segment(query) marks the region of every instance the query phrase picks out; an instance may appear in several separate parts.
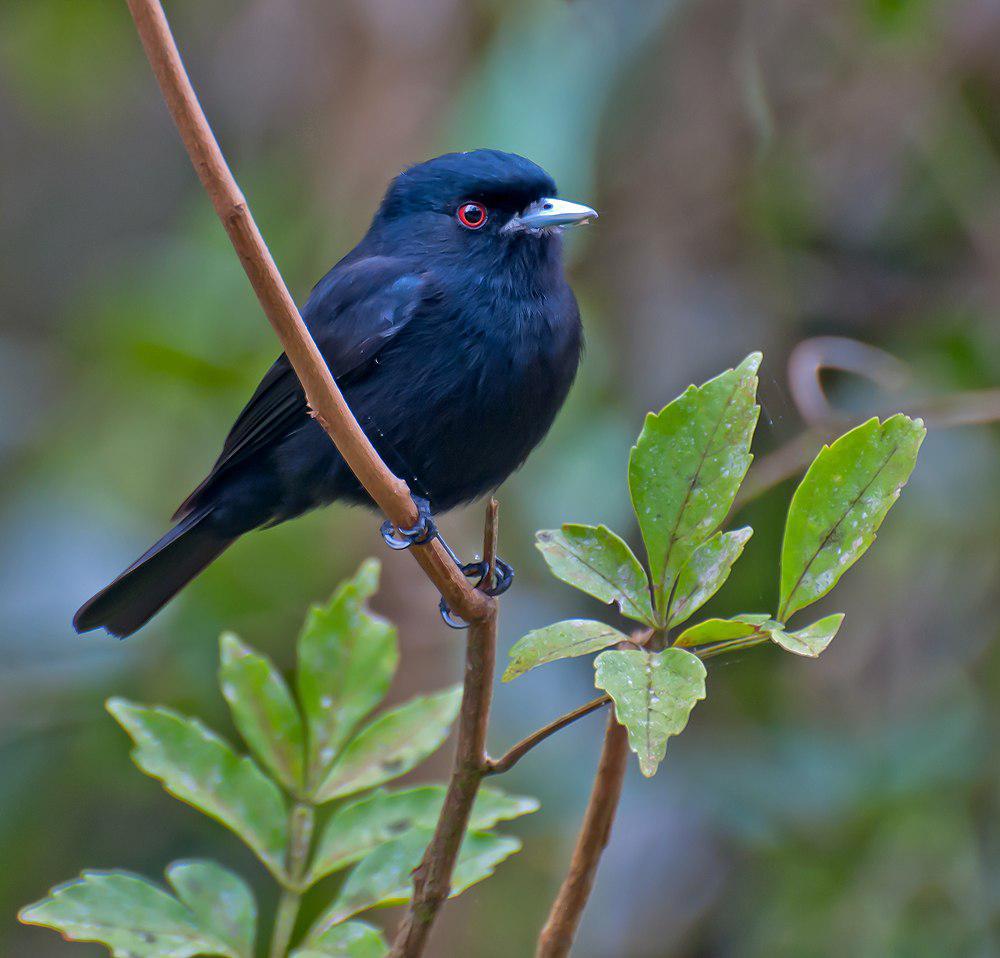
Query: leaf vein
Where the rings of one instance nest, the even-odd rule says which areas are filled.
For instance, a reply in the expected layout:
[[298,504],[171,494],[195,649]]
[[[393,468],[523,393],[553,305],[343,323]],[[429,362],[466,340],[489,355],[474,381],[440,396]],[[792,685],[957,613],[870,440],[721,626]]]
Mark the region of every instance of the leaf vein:
[[865,485],[851,501],[814,551],[806,563],[776,617],[784,622],[784,614],[813,564],[844,521],[860,500],[867,492],[886,468],[899,449],[901,443],[897,442],[890,451],[883,462]]
[[[657,594],[662,593],[664,582],[673,548],[677,540],[677,531],[704,466],[719,429],[742,384],[742,380],[737,380],[709,437],[703,449],[697,466],[689,481],[689,485],[677,514],[664,557],[661,580],[658,584]],[[664,621],[669,617],[669,600],[668,606],[664,611]]]
[[570,556],[578,561],[605,582],[614,588],[619,594],[617,601],[622,612],[626,604],[633,610],[641,621],[646,621],[646,616],[633,600],[624,587],[593,565],[579,552],[575,552],[561,543],[557,545]]

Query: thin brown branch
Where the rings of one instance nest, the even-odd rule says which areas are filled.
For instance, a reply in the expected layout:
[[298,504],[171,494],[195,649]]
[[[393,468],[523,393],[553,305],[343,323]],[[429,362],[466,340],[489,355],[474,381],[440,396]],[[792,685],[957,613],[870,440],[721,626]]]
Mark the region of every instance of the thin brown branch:
[[[798,343],[788,360],[788,380],[793,399],[808,428],[798,436],[755,463],[734,502],[731,516],[749,502],[805,469],[821,446],[860,421],[844,415],[831,404],[824,390],[822,376],[823,370],[836,369],[864,377],[890,393],[897,391],[912,377],[906,364],[885,351],[849,338],[837,337],[816,337]],[[904,404],[886,404],[881,415],[899,412],[922,419],[929,428],[938,429],[1000,421],[1000,389],[995,388],[934,396]]]
[[506,773],[527,753],[553,734],[589,714],[610,703],[610,695],[604,695],[594,699],[556,719],[532,733],[510,748],[501,758],[487,761],[486,775],[492,775]]
[[[497,623],[494,605],[490,614],[470,624],[467,642],[463,694],[459,718],[456,754],[445,798],[434,833],[421,862],[413,874],[413,895],[393,942],[390,958],[415,958],[423,953],[439,910],[450,894],[451,878],[478,789],[487,770],[486,741],[495,669]],[[498,516],[495,499],[487,506],[483,556],[495,555]]]
[[[412,525],[418,518],[407,485],[388,469],[354,418],[324,360],[309,333],[261,235],[196,97],[159,0],[127,0],[136,28],[164,98],[197,173],[239,257],[262,308],[275,331],[294,370],[302,384],[312,414],[330,436],[342,456],[377,505],[398,527]],[[495,619],[495,603],[486,595],[472,588],[436,539],[410,551],[454,611],[468,621]]]
[[833,369],[854,374],[869,380],[888,392],[898,391],[912,376],[908,366],[893,355],[879,348],[848,337],[820,336],[800,341],[791,352],[787,365],[789,388],[796,406],[804,421],[811,426],[828,425],[840,417],[826,395],[821,377],[824,370]]
[[594,784],[567,875],[554,902],[538,942],[535,958],[564,958],[569,952],[592,888],[600,858],[609,839],[622,788],[628,755],[626,729],[617,722],[612,710],[608,716],[608,722]]
[[495,498],[491,497],[487,504],[484,533],[483,560],[485,564],[486,570],[482,585],[488,589],[494,586],[498,539],[498,519],[499,503]]

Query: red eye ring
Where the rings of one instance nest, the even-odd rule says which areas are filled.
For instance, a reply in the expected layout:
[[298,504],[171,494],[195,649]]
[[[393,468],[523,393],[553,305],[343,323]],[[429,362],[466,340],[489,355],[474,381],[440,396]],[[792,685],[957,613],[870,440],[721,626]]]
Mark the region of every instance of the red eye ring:
[[486,206],[480,202],[470,201],[459,206],[456,214],[459,221],[464,227],[470,230],[477,230],[483,227],[488,219],[488,212]]

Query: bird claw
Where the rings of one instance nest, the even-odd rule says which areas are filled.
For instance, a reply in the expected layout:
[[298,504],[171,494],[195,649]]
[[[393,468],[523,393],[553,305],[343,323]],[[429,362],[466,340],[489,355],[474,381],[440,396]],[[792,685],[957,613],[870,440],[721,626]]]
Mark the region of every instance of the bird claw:
[[393,550],[401,551],[416,545],[425,545],[439,534],[431,513],[429,500],[416,496],[412,496],[418,511],[418,520],[412,527],[398,528],[388,519],[383,522],[380,528],[380,533],[386,544]]
[[513,581],[514,575],[514,570],[512,566],[497,555],[494,560],[493,573],[493,583],[488,586],[484,586],[489,570],[485,561],[474,562],[461,566],[461,570],[466,577],[471,578],[479,576],[475,586],[489,596],[494,597],[501,595],[509,589]]
[[[479,589],[487,595],[493,597],[501,595],[509,589],[514,579],[514,568],[508,563],[498,556],[494,559],[493,570],[493,585],[483,586],[490,571],[485,561],[472,562],[459,566],[462,573],[468,578],[479,577],[474,587]],[[439,610],[444,623],[455,630],[468,628],[468,623],[457,616],[448,606],[446,600],[442,598],[439,604]]]
[[[380,534],[390,549],[401,551],[416,545],[425,545],[436,537],[467,579],[477,578],[474,588],[479,589],[488,596],[495,597],[505,593],[513,582],[514,568],[499,556],[494,559],[492,573],[492,584],[484,585],[491,571],[484,560],[463,564],[438,531],[431,514],[430,502],[425,498],[414,495],[413,500],[418,510],[418,520],[412,527],[398,528],[387,518],[380,527]],[[442,597],[439,604],[439,611],[444,622],[453,629],[465,629],[469,624],[457,616]]]
[[469,624],[454,614],[448,606],[446,600],[442,597],[439,603],[439,611],[442,619],[447,626],[456,630],[467,629]]

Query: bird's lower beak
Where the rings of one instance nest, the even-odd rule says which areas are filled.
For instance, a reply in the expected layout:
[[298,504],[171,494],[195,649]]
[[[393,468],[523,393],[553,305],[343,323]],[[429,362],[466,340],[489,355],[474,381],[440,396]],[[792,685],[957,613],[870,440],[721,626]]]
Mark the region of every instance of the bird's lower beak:
[[522,213],[513,219],[510,225],[513,229],[530,230],[542,230],[579,224],[598,217],[598,212],[587,206],[555,198],[542,198],[531,205]]

